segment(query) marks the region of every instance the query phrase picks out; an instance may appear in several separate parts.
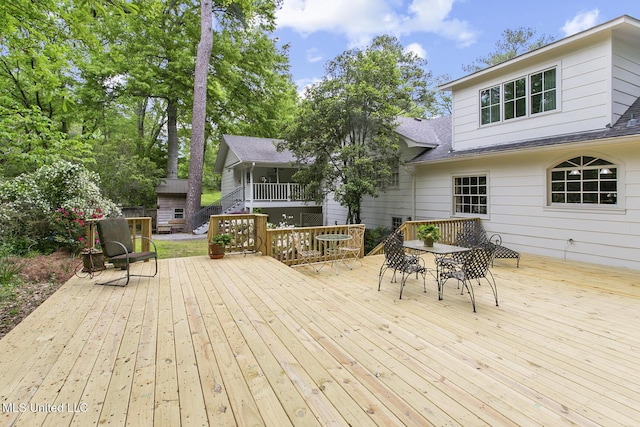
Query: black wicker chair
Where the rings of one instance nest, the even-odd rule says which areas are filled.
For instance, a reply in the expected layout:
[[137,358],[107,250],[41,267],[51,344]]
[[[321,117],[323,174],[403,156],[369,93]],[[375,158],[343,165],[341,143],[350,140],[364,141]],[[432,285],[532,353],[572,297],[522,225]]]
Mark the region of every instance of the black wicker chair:
[[[98,233],[102,250],[104,254],[114,266],[119,267],[126,271],[126,276],[96,284],[105,285],[115,283],[127,279],[121,286],[126,286],[129,282],[130,277],[134,276],[141,277],[153,277],[158,273],[157,258],[157,252],[155,244],[152,240],[148,239],[153,247],[153,251],[134,252],[134,246],[129,226],[126,218],[108,218],[97,222]],[[154,259],[155,263],[155,270],[153,275],[146,275],[130,274],[130,264],[134,262]],[[143,235],[142,239],[147,239]]]
[[427,270],[422,259],[411,255],[407,254],[403,246],[402,238],[397,233],[393,233],[385,240],[384,249],[385,260],[379,271],[379,282],[378,291],[380,291],[382,279],[386,271],[389,269],[393,270],[392,283],[396,281],[396,273],[401,272],[402,274],[399,299],[402,299],[403,290],[407,279],[410,275],[415,273],[417,277],[422,274],[424,292],[426,292],[426,276]]
[[436,260],[437,266],[439,270],[438,291],[439,300],[443,299],[444,286],[448,279],[452,278],[463,284],[461,294],[466,289],[470,296],[473,309],[476,313],[475,295],[473,285],[474,280],[479,286],[482,278],[486,280],[491,288],[495,298],[496,306],[498,306],[498,298],[496,282],[489,268],[496,252],[497,246],[489,241],[473,248],[466,252],[459,253],[456,259],[448,258]]

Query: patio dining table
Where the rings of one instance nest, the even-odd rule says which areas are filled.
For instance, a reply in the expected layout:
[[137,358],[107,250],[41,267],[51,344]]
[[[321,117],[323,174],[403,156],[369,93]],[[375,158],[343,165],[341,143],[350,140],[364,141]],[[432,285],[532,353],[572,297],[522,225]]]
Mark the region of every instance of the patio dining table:
[[403,247],[420,252],[428,252],[433,254],[436,260],[436,280],[439,286],[441,282],[439,263],[437,258],[453,255],[453,254],[466,252],[471,250],[470,248],[452,245],[438,243],[434,243],[433,246],[426,246],[422,240],[408,240],[403,242]]
[[345,234],[321,234],[316,236],[316,239],[326,244],[325,249],[326,253],[331,257],[331,262],[335,273],[338,274],[338,271],[336,261],[337,261],[336,257],[338,253],[338,244],[341,242],[347,241],[352,239],[352,236]]

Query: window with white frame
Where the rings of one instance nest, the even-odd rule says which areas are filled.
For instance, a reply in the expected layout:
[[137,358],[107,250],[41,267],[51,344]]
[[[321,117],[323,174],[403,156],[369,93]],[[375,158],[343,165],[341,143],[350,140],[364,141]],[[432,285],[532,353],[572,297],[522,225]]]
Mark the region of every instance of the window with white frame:
[[521,78],[504,84],[504,116],[505,120],[526,116],[526,100],[527,96],[526,89],[526,78]]
[[394,188],[399,188],[400,186],[400,178],[399,167],[397,166],[393,166],[395,167],[392,167],[390,179],[389,183],[389,187]]
[[531,94],[531,114],[535,114],[548,111],[555,110],[557,102],[556,97],[556,70],[553,68],[530,76]]
[[616,205],[618,193],[618,169],[616,165],[606,160],[590,156],[578,156],[556,165],[550,172],[550,201],[552,205]]
[[174,208],[174,219],[184,219],[184,209],[182,208]]
[[539,113],[556,110],[558,103],[557,78],[556,67],[518,78],[480,91],[480,125],[486,125],[499,122],[503,122],[522,117],[529,117]]
[[453,179],[453,206],[455,214],[467,214],[488,215],[488,196],[487,175],[475,175],[473,176],[455,176]]
[[482,90],[480,95],[481,109],[481,124],[488,124],[500,121],[500,86],[497,86]]

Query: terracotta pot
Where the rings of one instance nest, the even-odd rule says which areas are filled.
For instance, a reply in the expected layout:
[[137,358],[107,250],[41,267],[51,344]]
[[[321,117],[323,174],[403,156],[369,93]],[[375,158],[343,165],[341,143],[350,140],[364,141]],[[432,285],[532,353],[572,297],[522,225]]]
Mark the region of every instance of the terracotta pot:
[[212,259],[219,259],[224,257],[225,252],[225,248],[223,245],[215,244],[209,244],[209,250],[208,248],[209,257]]

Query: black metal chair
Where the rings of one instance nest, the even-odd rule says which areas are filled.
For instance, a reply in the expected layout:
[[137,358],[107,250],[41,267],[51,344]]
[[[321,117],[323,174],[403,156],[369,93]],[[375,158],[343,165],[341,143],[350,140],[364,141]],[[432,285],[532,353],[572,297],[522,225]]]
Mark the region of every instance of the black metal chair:
[[423,284],[424,292],[426,292],[426,276],[427,270],[422,259],[414,256],[406,254],[401,238],[397,233],[393,233],[385,240],[384,249],[385,260],[379,271],[379,282],[378,291],[380,291],[382,279],[386,271],[389,269],[393,270],[392,283],[396,282],[396,274],[399,270],[402,274],[399,299],[402,298],[403,291],[407,278],[412,274],[416,273],[416,280],[421,273],[423,280]]
[[[126,276],[96,284],[105,285],[115,283],[120,281],[126,279],[125,283],[119,286],[126,286],[129,282],[130,277],[134,276],[141,277],[153,277],[158,273],[157,258],[157,251],[155,243],[152,240],[142,236],[143,239],[147,239],[153,247],[153,251],[149,251],[135,252],[130,229],[126,218],[109,218],[97,221],[97,228],[101,246],[104,254],[114,266],[119,267],[126,271]],[[130,274],[130,264],[134,262],[155,259],[155,270],[153,275],[146,275]]]
[[472,248],[466,252],[458,253],[456,259],[449,258],[436,260],[438,271],[438,296],[439,300],[443,299],[444,286],[448,279],[452,278],[463,284],[461,294],[466,290],[470,295],[473,311],[476,312],[475,296],[473,285],[474,280],[479,286],[483,277],[488,283],[492,290],[497,307],[498,301],[497,286],[494,278],[489,268],[491,264],[496,251],[497,246],[490,241]]
[[503,246],[501,236],[498,234],[494,234],[490,237],[487,237],[487,234],[482,225],[479,221],[469,221],[462,225],[462,229],[457,233],[455,243],[458,246],[472,248],[489,242],[495,244],[495,253],[493,258],[508,259],[516,259],[516,266],[519,267],[520,253],[516,251]]

